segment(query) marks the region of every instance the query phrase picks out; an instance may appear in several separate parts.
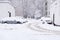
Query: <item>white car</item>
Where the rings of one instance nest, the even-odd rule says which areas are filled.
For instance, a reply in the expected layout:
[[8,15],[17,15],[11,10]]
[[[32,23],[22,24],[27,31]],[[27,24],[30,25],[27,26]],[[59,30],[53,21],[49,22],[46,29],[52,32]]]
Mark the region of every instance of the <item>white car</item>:
[[11,24],[21,24],[27,22],[27,20],[23,18],[17,17],[4,17],[6,18],[1,18],[0,23],[4,23]]
[[48,23],[48,24],[52,24],[52,22],[50,17],[42,17],[41,20]]

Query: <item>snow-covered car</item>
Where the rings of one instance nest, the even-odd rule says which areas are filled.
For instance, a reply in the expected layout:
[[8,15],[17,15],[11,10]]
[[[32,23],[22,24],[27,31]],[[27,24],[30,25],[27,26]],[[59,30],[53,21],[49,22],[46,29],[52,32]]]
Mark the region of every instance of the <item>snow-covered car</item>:
[[11,24],[19,24],[26,23],[28,21],[26,19],[18,17],[4,17],[6,18],[1,18],[0,23],[4,23]]
[[42,17],[41,20],[48,23],[48,24],[52,24],[52,22],[50,17]]

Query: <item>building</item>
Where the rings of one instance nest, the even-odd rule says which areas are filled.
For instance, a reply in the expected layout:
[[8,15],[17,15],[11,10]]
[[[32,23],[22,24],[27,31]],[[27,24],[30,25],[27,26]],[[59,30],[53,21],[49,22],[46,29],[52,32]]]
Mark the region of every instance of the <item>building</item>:
[[49,7],[48,5],[49,9],[50,16],[54,25],[60,26],[60,0],[51,0]]
[[15,11],[14,7],[9,4],[9,1],[0,1],[0,18],[3,17],[14,17],[15,15]]

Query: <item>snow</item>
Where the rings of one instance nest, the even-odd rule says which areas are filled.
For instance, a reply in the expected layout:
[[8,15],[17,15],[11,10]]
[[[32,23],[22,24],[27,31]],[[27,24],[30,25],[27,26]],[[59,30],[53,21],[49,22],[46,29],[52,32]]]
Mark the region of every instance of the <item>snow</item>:
[[[40,20],[35,20],[35,19],[27,19],[28,21],[27,23],[24,23],[24,24],[0,24],[0,40],[60,40],[60,34],[55,32],[47,32],[47,30],[49,30],[50,27],[52,26],[52,28],[50,29],[57,28],[57,27],[55,27],[53,25],[50,25],[50,27],[49,26],[46,22],[45,24],[42,24],[42,22]],[[39,26],[40,28],[38,28]],[[48,29],[46,30],[46,29]],[[47,27],[46,26],[47,26]],[[51,30],[52,31],[52,30]]]
[[[55,26],[52,24],[48,24],[44,21],[38,20],[33,21],[35,22],[30,23],[31,25],[30,26],[38,27],[39,29],[39,27],[47,30],[54,31],[60,31],[60,27],[59,26]],[[44,24],[42,23],[45,22]]]
[[18,21],[22,23],[25,22],[27,22],[27,20],[22,17],[3,17],[5,18],[2,18],[1,17],[0,22],[4,21],[2,22],[9,21]]

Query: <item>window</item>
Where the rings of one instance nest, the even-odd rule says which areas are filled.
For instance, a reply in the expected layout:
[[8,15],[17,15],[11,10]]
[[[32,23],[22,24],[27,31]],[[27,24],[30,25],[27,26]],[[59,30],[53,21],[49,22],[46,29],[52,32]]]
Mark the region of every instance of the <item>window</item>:
[[47,2],[44,4],[47,5]]
[[8,11],[9,15],[10,18],[11,16],[11,12]]

